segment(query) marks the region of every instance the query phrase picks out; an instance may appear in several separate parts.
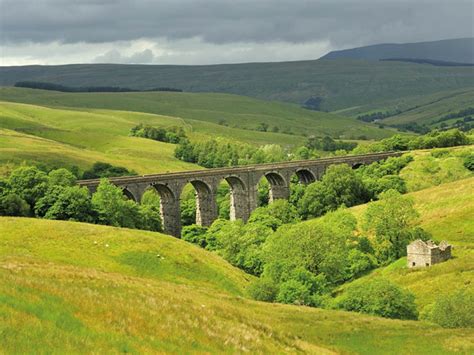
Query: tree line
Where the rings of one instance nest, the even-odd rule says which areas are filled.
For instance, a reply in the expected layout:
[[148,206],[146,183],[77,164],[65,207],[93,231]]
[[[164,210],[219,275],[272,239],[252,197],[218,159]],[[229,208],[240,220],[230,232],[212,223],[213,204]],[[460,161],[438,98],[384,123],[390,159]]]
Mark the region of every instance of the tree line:
[[114,226],[157,231],[161,231],[161,223],[159,199],[151,194],[143,199],[141,205],[127,199],[120,188],[112,184],[105,178],[101,180],[96,192],[91,195],[87,188],[76,185],[76,176],[70,171],[64,168],[56,169],[47,173],[34,166],[20,167],[12,171],[8,177],[0,180],[0,215],[10,216],[34,217],[47,219],[64,220],[102,224]]
[[59,84],[45,82],[27,81],[21,81],[14,84],[15,87],[19,87],[26,88],[46,90],[77,93],[84,92],[146,92],[159,91],[178,92],[182,92],[183,90],[174,88],[164,87],[159,87],[143,90],[127,88],[128,87],[102,86],[94,86],[76,87],[66,86]]

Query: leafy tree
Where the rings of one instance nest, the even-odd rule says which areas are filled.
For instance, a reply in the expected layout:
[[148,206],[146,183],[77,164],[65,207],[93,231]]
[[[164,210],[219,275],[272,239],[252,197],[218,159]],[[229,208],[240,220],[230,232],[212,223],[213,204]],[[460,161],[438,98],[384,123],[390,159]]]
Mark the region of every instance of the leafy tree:
[[438,297],[431,311],[429,319],[443,327],[450,328],[454,328],[467,327],[474,328],[474,291],[472,289],[463,289]]
[[14,170],[9,177],[8,182],[12,193],[16,194],[30,205],[32,211],[33,210],[36,202],[39,199],[43,196],[47,189],[48,177],[44,172],[35,167],[21,167]]
[[194,224],[196,221],[196,200],[194,196],[194,194],[192,194],[181,200],[180,204],[181,210],[181,223],[185,226]]
[[348,261],[347,257],[348,249],[347,241],[353,237],[356,221],[354,217],[347,211],[337,211],[330,214],[309,224],[303,224],[285,225],[280,228],[266,240],[264,247],[265,255],[265,265],[264,274],[278,283],[286,279],[286,275],[290,274],[295,268],[302,268],[316,275],[323,274],[329,284],[337,284],[347,279]]
[[474,171],[474,154],[472,153],[466,157],[465,158],[463,164],[468,170],[473,171]]
[[140,223],[136,226],[141,229],[153,231],[162,231],[162,224],[160,210],[159,206],[154,205],[150,204],[139,204]]
[[276,300],[281,303],[295,304],[300,305],[311,305],[311,294],[307,286],[300,282],[294,279],[290,279],[280,285]]
[[93,164],[91,169],[84,171],[82,179],[91,179],[111,177],[127,176],[136,175],[135,171],[130,171],[124,167],[114,166],[108,163],[101,162],[97,162]]
[[60,168],[60,169],[53,170],[49,172],[48,177],[48,185],[51,186],[73,186],[76,182],[76,176],[70,171],[64,168]]
[[355,171],[345,164],[339,165],[331,165],[327,170],[321,181],[314,182],[306,187],[304,195],[299,204],[299,209],[302,216],[306,218],[320,216],[331,210],[335,210],[342,205],[349,207],[366,202],[368,194],[360,177],[356,175]]
[[368,253],[363,252],[358,249],[351,249],[348,254],[348,262],[349,264],[348,277],[353,279],[359,277],[368,271],[375,268],[377,265],[377,261],[374,256]]
[[284,224],[293,223],[299,221],[299,217],[296,208],[287,201],[288,200],[279,199],[266,206],[255,209],[252,213],[248,221],[250,223],[257,222],[262,224],[275,230],[280,226]]
[[260,301],[269,302],[273,302],[276,298],[278,291],[278,287],[273,280],[267,278],[261,277],[251,283],[247,291],[250,296],[254,299]]
[[207,242],[206,237],[207,228],[205,227],[194,224],[186,226],[185,225],[182,229],[182,239],[186,241],[191,243],[196,244],[201,247],[204,248],[207,246]]
[[96,191],[92,197],[92,205],[94,210],[97,214],[99,223],[108,225],[135,228],[139,226],[140,216],[138,205],[132,201],[126,200],[120,188],[115,186],[106,179],[102,179]]
[[0,215],[9,216],[29,216],[31,212],[30,211],[30,205],[24,200],[16,194],[12,193],[7,193],[0,196]]
[[414,207],[414,202],[412,198],[400,195],[397,191],[390,190],[380,195],[380,201],[369,204],[364,216],[364,223],[363,227],[366,232],[375,236],[374,245],[377,258],[382,263],[393,261],[401,257],[406,255],[406,247],[409,242],[417,238],[427,239],[429,236],[421,229],[415,228],[418,222],[418,214]]
[[353,311],[375,315],[388,318],[405,319],[417,319],[418,315],[414,296],[411,292],[404,290],[387,280],[383,279],[371,279],[367,280],[362,280],[349,285],[342,296],[336,302],[337,307],[349,311]]
[[59,195],[52,206],[49,208],[44,216],[48,219],[69,220],[84,222],[94,222],[95,219],[93,213],[92,205],[88,189],[85,187],[74,186],[72,187],[65,187]]

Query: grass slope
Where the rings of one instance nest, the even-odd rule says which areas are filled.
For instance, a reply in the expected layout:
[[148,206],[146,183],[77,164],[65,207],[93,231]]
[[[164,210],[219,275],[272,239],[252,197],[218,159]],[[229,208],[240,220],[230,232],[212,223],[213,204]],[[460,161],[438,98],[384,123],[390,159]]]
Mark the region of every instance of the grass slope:
[[386,354],[413,353],[438,354],[473,351],[473,330],[447,330],[422,322],[388,320],[351,313],[255,302],[241,297],[250,278],[214,255],[177,239],[155,233],[76,223],[15,218],[0,218],[0,352],[13,353],[34,351],[38,353],[117,352],[249,352],[370,353]]
[[[246,141],[254,141],[260,136],[260,141],[289,143],[294,142],[297,138],[282,134],[247,131],[256,129],[262,122],[268,124],[270,130],[277,126],[280,132],[290,131],[294,134],[315,135],[319,136],[326,135],[349,139],[355,139],[362,136],[372,139],[387,137],[393,134],[393,130],[380,129],[371,125],[349,118],[321,112],[317,112],[303,109],[295,105],[275,102],[264,101],[236,95],[220,94],[177,93],[169,92],[125,93],[68,93],[18,88],[2,88],[0,92],[0,100],[55,107],[71,107],[83,109],[101,109],[143,112],[181,118],[198,132],[214,134],[216,129],[225,136],[233,135],[234,139]],[[230,128],[240,128],[245,130],[234,131],[227,127],[212,125],[198,124],[197,120],[217,124],[221,121],[225,121]]]
[[[394,100],[374,102],[370,104],[361,106],[343,109],[335,112],[335,113],[352,117],[356,117],[363,114],[368,114],[376,112],[393,112],[398,109],[402,111],[402,113],[384,119],[377,123],[396,124],[404,124],[416,122],[421,125],[425,124],[432,127],[439,124],[435,124],[436,120],[448,114],[456,112],[469,107],[474,107],[474,88],[467,88],[460,90],[444,91],[428,95],[417,95],[401,98]],[[450,123],[450,120],[445,122]]]
[[[385,277],[405,288],[411,290],[416,296],[416,301],[420,310],[434,302],[437,296],[448,293],[474,283],[474,219],[474,176],[464,179],[419,191],[410,194],[415,200],[415,207],[419,211],[421,226],[433,235],[433,239],[438,241],[446,240],[454,246],[453,253],[453,259],[429,268],[415,269],[406,269],[406,257],[384,268],[376,270],[363,278]],[[352,209],[361,220],[366,204]]]
[[339,59],[272,63],[258,63],[194,66],[93,64],[48,66],[0,67],[0,85],[12,85],[17,81],[31,80],[56,83],[72,86],[117,86],[137,88],[170,87],[179,88],[189,92],[222,92],[266,99],[291,102],[301,104],[310,97],[319,96],[324,98],[323,109],[333,110],[367,104],[378,101],[474,86],[474,72],[471,67],[437,67],[430,65],[396,62],[386,62]]

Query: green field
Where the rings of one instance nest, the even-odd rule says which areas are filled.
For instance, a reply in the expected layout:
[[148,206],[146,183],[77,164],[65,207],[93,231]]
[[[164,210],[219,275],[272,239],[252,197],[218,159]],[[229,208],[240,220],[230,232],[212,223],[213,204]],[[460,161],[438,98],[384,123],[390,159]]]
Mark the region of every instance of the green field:
[[32,349],[39,353],[54,352],[233,352],[301,352],[318,353],[347,352],[388,354],[409,353],[436,354],[473,351],[473,330],[447,330],[425,322],[391,320],[338,311],[329,311],[304,307],[262,303],[249,300],[245,297],[245,288],[251,277],[232,267],[215,255],[179,240],[156,233],[130,230],[76,223],[3,217],[0,221],[0,334],[0,352],[26,352]]
[[[67,94],[49,91],[9,88],[0,91],[0,114],[0,164],[11,166],[23,163],[42,164],[52,167],[76,165],[84,170],[98,160],[131,169],[140,174],[197,169],[196,165],[183,162],[174,157],[175,145],[129,136],[130,129],[140,123],[161,127],[182,126],[192,141],[219,137],[237,142],[259,145],[276,143],[288,148],[300,145],[307,139],[301,134],[329,135],[337,137],[354,138],[361,137],[380,138],[392,135],[396,131],[382,129],[345,117],[308,111],[289,104],[267,102],[233,95],[217,94],[150,93]],[[276,126],[282,131],[291,127],[292,134],[256,131],[255,128],[262,122],[268,123],[270,129]],[[227,125],[218,124],[223,118]]]
[[[319,136],[328,135],[336,138],[355,139],[364,136],[370,139],[380,139],[393,134],[397,131],[380,129],[353,119],[322,112],[317,112],[303,109],[291,104],[264,101],[236,95],[159,92],[135,93],[65,93],[51,91],[17,88],[1,88],[0,93],[0,101],[18,102],[44,106],[64,108],[72,108],[84,110],[97,109],[117,110],[148,113],[174,117],[182,119],[198,132],[222,136],[245,141],[294,143],[298,138],[290,137],[286,134],[261,134],[266,132],[254,132],[261,123],[267,123],[271,131],[275,126],[282,132],[289,132],[299,135],[314,135]],[[230,128],[241,128],[246,131],[234,131]],[[221,125],[215,126],[221,122],[225,122],[229,127]],[[214,125],[206,125],[201,122],[214,123]]]
[[[408,97],[402,97],[395,100],[383,101],[376,101],[371,104],[347,108],[333,112],[350,117],[356,117],[363,114],[368,114],[376,112],[393,112],[398,109],[403,112],[376,122],[391,125],[395,125],[411,123],[416,123],[420,125],[426,125],[432,128],[440,124],[434,121],[448,114],[457,112],[470,107],[474,107],[474,89],[469,88],[459,90],[443,91],[434,94],[424,95],[416,95]],[[458,119],[444,121],[449,124]]]
[[442,67],[430,65],[399,62],[352,60],[340,59],[336,60],[318,60],[272,63],[257,63],[195,66],[87,64],[80,65],[7,67],[0,67],[0,85],[9,86],[24,80],[56,83],[71,86],[117,86],[141,89],[164,87],[178,88],[188,92],[217,92],[244,95],[261,99],[291,102],[300,105],[311,97],[323,97],[322,109],[330,111],[404,97],[432,94],[440,91],[453,90],[470,87],[474,87],[474,72],[471,67]]

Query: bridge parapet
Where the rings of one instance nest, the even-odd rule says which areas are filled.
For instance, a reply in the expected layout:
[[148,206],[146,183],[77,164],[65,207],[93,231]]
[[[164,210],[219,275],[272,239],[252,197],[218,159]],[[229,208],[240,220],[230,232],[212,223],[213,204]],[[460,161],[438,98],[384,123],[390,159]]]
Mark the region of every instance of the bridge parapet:
[[[196,191],[196,202],[197,210],[196,223],[207,227],[218,217],[216,200],[217,188],[224,179],[229,183],[231,191],[231,219],[241,219],[246,221],[252,212],[257,206],[257,187],[260,180],[265,176],[270,185],[270,202],[279,199],[287,199],[290,194],[290,180],[293,175],[297,175],[301,183],[306,184],[310,183],[321,178],[328,166],[336,164],[347,164],[355,168],[361,165],[368,164],[385,159],[389,157],[400,156],[402,152],[387,152],[370,154],[337,157],[313,160],[295,161],[223,168],[126,177],[109,178],[110,182],[123,189],[125,195],[139,202],[147,189],[154,188],[160,196],[162,221],[164,232],[179,237],[181,233],[180,195],[185,185],[191,183]],[[100,182],[100,179],[78,181],[78,185],[87,187],[91,192],[95,192]]]

